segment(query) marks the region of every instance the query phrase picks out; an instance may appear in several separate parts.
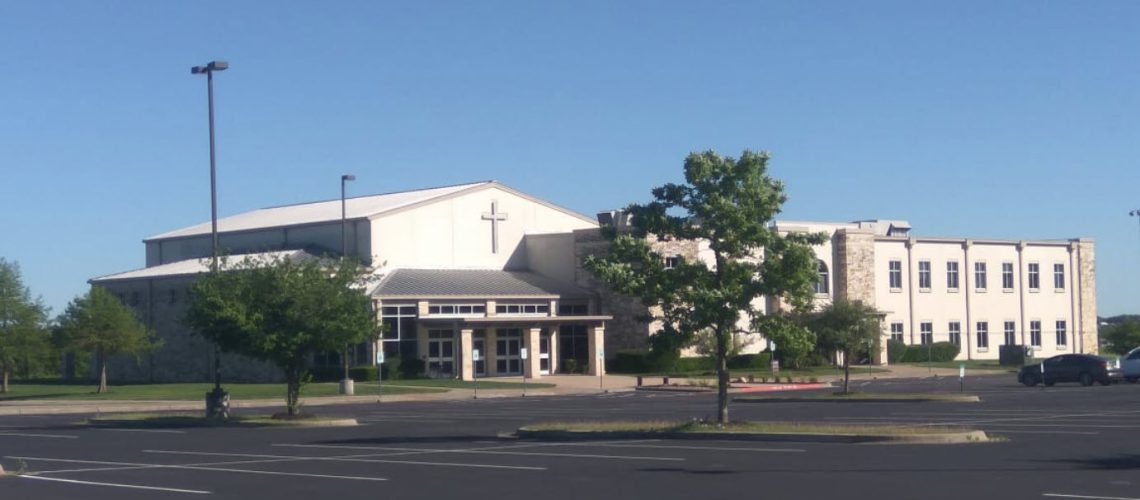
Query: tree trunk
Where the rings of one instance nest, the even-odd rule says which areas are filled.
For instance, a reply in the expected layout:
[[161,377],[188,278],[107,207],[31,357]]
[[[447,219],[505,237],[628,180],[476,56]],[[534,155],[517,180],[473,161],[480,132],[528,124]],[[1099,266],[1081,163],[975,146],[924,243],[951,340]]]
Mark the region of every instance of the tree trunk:
[[9,382],[9,369],[5,366],[2,371],[3,371],[2,378],[2,385],[0,385],[0,393],[8,393],[10,389]]
[[287,387],[287,414],[290,416],[296,416],[300,410],[299,397],[301,381],[301,369],[294,367],[290,367],[286,369]]
[[718,424],[723,425],[729,423],[728,406],[728,391],[729,373],[727,367],[727,344],[723,327],[718,325],[716,332],[716,355],[718,386]]
[[97,391],[100,394],[108,392],[106,369],[106,355],[101,351],[97,354],[100,374],[99,383]]
[[850,360],[851,354],[850,349],[844,349],[844,376],[843,393],[848,395],[849,391],[850,371]]

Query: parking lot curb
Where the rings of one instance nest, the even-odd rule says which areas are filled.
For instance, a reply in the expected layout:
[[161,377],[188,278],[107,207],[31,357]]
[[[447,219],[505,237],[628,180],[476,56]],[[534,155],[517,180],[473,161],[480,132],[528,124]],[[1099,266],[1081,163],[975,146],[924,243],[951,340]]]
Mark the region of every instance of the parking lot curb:
[[529,430],[521,428],[515,433],[519,439],[536,439],[556,441],[576,441],[640,439],[715,440],[824,443],[849,444],[949,444],[982,443],[990,440],[984,431],[978,430],[932,434],[896,435],[883,435],[848,433],[838,434],[812,433],[748,433],[714,432],[685,433],[681,432],[639,432],[617,431],[561,431]]
[[235,419],[217,423],[205,419],[180,422],[170,422],[124,419],[118,419],[113,416],[88,418],[86,423],[89,427],[100,428],[130,428],[143,429],[185,427],[294,427],[351,427],[360,425],[355,418],[325,418],[286,420],[282,420],[270,422],[246,421]]
[[799,402],[818,403],[838,403],[842,404],[857,403],[909,403],[918,402],[941,403],[977,403],[981,401],[978,395],[963,395],[961,396],[931,397],[916,396],[912,398],[894,398],[884,397],[878,398],[874,397],[858,398],[795,396],[741,396],[733,398],[732,402],[749,403]]

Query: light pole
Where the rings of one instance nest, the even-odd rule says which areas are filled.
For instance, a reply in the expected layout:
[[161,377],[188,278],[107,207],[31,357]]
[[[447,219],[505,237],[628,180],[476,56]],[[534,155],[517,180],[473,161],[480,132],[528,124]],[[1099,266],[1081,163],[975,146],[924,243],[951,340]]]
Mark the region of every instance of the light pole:
[[[347,258],[346,219],[346,182],[355,180],[355,176],[351,174],[345,174],[341,176],[341,201],[342,215],[341,226],[342,260]],[[354,395],[354,384],[349,375],[349,353],[351,345],[345,348],[343,361],[344,373],[344,377],[340,385],[340,393],[344,395]]]
[[1140,221],[1140,209],[1136,209],[1129,212],[1129,215],[1132,216],[1137,217],[1139,223]]
[[[217,225],[216,165],[214,121],[213,86],[213,72],[228,69],[228,62],[220,60],[210,62],[203,66],[195,66],[191,68],[192,74],[206,74],[208,90],[208,109],[210,165],[211,218],[212,251],[211,272],[215,273],[219,271],[219,247]],[[220,347],[215,343],[215,357],[214,361],[215,381],[215,386],[212,392],[206,394],[206,409],[207,417],[228,419],[229,399],[229,394],[221,388]]]

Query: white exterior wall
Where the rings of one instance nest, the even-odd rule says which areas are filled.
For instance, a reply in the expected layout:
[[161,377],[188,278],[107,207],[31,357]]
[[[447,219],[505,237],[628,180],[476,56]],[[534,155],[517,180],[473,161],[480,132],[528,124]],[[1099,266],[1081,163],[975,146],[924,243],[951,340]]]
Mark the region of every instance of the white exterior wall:
[[[904,322],[907,333],[904,337],[907,343],[920,343],[921,323],[928,322],[933,324],[933,342],[950,342],[950,322],[958,322],[961,326],[961,339],[964,347],[958,359],[965,359],[967,355],[966,339],[967,325],[967,315],[966,306],[968,273],[964,272],[966,266],[962,245],[959,241],[945,243],[916,243],[910,247],[910,258],[913,263],[914,280],[913,285],[909,282],[904,282],[904,296],[913,301],[911,318]],[[931,270],[931,287],[926,289],[919,287],[919,268],[921,262],[929,262]],[[958,262],[958,289],[948,288],[947,270],[947,262]],[[915,287],[914,294],[910,291],[911,286]],[[887,263],[879,267],[885,268]]]
[[[1079,338],[1074,338],[1074,333],[1077,329],[1074,319],[1074,309],[1077,304],[1074,283],[1074,274],[1068,246],[1038,246],[1030,244],[1023,251],[1023,281],[1019,284],[1025,295],[1025,313],[1026,345],[1029,345],[1029,321],[1041,320],[1041,348],[1035,348],[1036,357],[1050,356],[1061,353],[1080,352]],[[1028,287],[1029,280],[1028,269],[1030,263],[1038,263],[1040,267],[1040,288],[1035,291]],[[1065,289],[1054,288],[1053,264],[1063,264],[1065,271]],[[1056,344],[1056,323],[1059,319],[1066,321],[1067,341],[1063,347]]]
[[[908,293],[910,280],[910,274],[908,252],[905,239],[885,241],[876,239],[875,245],[875,261],[875,304],[878,309],[886,314],[884,318],[884,332],[890,332],[889,324],[899,322],[904,324],[904,343],[917,343],[917,332],[913,331],[911,319],[910,301]],[[902,283],[902,288],[891,289],[889,285],[889,263],[893,260],[901,261]]]
[[568,283],[574,283],[576,264],[575,259],[574,236],[570,231],[566,233],[530,235],[526,236],[525,243],[528,266],[531,271]]
[[[373,221],[371,234],[374,263],[382,267],[435,268],[521,269],[527,267],[526,247],[522,238],[528,233],[568,233],[577,229],[597,228],[597,223],[498,188],[492,187],[380,217]],[[492,252],[492,224],[483,215],[490,212],[492,201],[497,201],[497,213],[507,213],[507,220],[499,222],[498,253]]]

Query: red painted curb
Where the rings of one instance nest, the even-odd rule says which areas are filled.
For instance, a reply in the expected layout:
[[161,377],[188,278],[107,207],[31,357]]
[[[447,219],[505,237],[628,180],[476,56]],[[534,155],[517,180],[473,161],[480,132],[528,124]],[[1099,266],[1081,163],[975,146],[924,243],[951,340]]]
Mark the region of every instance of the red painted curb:
[[761,384],[742,386],[734,386],[735,392],[744,393],[771,392],[784,391],[804,390],[821,389],[831,387],[831,384],[821,383],[806,383],[802,384]]

